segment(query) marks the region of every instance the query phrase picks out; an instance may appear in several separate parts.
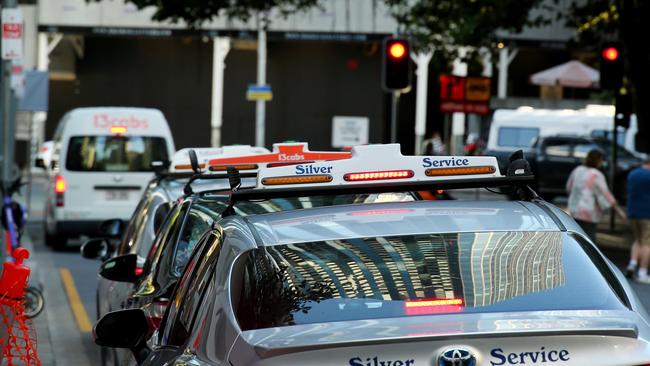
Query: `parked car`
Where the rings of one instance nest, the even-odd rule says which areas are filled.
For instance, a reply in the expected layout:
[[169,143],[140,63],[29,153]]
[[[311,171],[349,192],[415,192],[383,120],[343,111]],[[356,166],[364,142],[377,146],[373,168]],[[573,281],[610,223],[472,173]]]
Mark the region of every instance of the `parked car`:
[[94,107],[74,109],[63,116],[54,133],[54,149],[51,159],[45,209],[45,243],[56,249],[65,247],[69,238],[98,235],[99,224],[108,219],[117,218],[127,221],[131,216],[149,180],[153,177],[154,162],[168,161],[175,151],[173,138],[166,119],[160,110],[141,108]]
[[[598,149],[602,150],[606,159],[606,163],[603,167],[603,172],[606,176],[610,175],[608,165],[612,155],[612,144],[610,140],[573,136],[569,134],[536,138],[531,148],[526,152],[525,156],[535,174],[536,181],[533,187],[541,195],[549,201],[558,196],[567,196],[566,185],[569,176],[573,169],[582,163],[588,152],[593,149]],[[626,186],[627,176],[629,172],[643,163],[642,159],[619,145],[617,151],[617,167],[615,179],[614,196],[623,204],[626,200]],[[507,165],[509,153],[504,151],[487,151],[486,155],[497,156],[502,173]]]
[[[531,177],[522,160],[513,161],[511,176],[500,176],[494,157],[405,157],[389,148],[365,146],[348,161],[326,162],[261,170],[256,189],[232,192],[230,199],[232,210],[200,238],[170,299],[159,329],[151,340],[151,323],[142,309],[129,309],[107,314],[95,325],[94,334],[96,344],[130,349],[140,365],[213,365],[246,366],[279,365],[330,365],[373,366],[550,364],[606,366],[617,360],[626,365],[650,364],[649,329],[646,312],[620,271],[604,257],[571,217],[555,206],[534,196],[526,186]],[[402,191],[448,186],[463,187],[492,187],[508,185],[528,194],[519,202],[477,201],[427,201],[358,203],[321,207],[286,207],[282,211],[253,215],[238,214],[240,205],[261,204],[262,200]],[[129,268],[118,268],[118,262],[109,268],[127,274]]]

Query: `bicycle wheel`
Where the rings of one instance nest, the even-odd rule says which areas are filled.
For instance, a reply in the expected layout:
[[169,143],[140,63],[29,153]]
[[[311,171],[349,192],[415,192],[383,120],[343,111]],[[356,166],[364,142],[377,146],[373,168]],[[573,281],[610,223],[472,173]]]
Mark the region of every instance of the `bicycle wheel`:
[[28,318],[33,318],[39,315],[42,311],[44,307],[44,297],[41,291],[35,287],[27,286],[24,299],[25,303],[25,310],[24,315]]

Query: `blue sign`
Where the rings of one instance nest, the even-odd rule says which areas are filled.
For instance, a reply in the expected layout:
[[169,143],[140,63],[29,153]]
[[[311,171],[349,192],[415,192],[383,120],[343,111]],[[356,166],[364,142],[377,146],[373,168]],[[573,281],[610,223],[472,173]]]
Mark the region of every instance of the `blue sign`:
[[256,100],[268,101],[272,100],[272,90],[270,85],[256,85],[252,84],[248,86],[246,98],[250,101],[258,101]]

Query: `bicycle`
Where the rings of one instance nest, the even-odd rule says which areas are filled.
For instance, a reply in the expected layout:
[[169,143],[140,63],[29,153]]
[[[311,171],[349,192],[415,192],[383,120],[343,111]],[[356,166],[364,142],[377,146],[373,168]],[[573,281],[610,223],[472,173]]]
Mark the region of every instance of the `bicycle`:
[[[21,242],[22,230],[26,222],[26,213],[22,206],[12,198],[13,194],[18,193],[22,185],[20,176],[15,180],[6,188],[0,183],[0,190],[3,196],[3,202],[1,215],[0,219],[6,234],[6,248],[9,258],[13,261],[13,251],[21,246]],[[35,317],[41,313],[44,307],[45,301],[41,290],[29,284],[25,291],[24,303],[25,307],[24,314],[27,318],[31,318]]]

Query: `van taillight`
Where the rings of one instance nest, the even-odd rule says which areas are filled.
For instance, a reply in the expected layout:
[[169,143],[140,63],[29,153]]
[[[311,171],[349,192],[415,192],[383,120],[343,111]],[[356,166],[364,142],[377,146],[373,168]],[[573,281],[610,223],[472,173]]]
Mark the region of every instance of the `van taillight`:
[[56,195],[56,206],[59,207],[63,207],[64,205],[64,194],[67,188],[67,183],[64,177],[57,175],[55,178],[54,187]]

